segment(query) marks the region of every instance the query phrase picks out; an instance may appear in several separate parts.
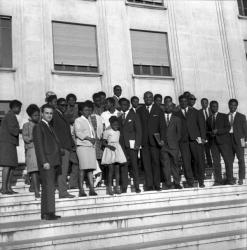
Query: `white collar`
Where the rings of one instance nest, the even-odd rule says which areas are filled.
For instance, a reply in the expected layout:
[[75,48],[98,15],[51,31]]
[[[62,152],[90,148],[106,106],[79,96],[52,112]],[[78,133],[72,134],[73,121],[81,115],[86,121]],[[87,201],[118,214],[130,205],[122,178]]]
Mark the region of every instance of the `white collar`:
[[49,127],[50,127],[49,123],[45,120],[42,118],[42,121]]
[[237,112],[236,110],[235,112],[231,113],[230,111],[229,114],[230,116],[232,114],[234,118]]
[[130,110],[130,109],[125,112],[122,111],[122,114],[125,114],[125,118],[126,118]]

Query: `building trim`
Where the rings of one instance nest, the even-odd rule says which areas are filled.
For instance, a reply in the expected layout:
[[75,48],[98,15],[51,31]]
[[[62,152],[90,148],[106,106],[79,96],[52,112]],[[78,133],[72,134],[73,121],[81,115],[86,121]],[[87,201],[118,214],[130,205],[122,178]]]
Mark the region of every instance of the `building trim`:
[[167,8],[167,4],[166,6],[164,2],[162,6],[149,5],[149,4],[136,3],[128,2],[128,0],[125,0],[126,7],[127,6],[135,7],[140,8],[153,9],[162,10],[166,10]]
[[173,76],[162,76],[146,75],[140,75],[132,74],[132,77],[138,79],[148,79],[157,80],[164,79],[171,80],[175,80],[175,77]]
[[16,68],[1,68],[0,66],[0,72],[7,72],[11,73],[12,72],[16,72]]
[[65,71],[51,70],[51,73],[55,75],[59,75],[74,76],[78,76],[93,77],[102,77],[103,75],[103,73],[99,73],[85,72],[81,72]]
[[247,20],[247,16],[244,16],[239,14],[238,17],[240,19]]

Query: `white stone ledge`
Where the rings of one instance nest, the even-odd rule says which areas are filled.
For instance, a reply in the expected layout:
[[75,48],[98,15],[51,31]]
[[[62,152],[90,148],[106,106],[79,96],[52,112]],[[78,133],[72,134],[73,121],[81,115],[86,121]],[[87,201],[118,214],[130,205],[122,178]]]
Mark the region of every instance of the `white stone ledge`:
[[86,72],[80,72],[66,71],[52,70],[51,73],[57,75],[75,76],[79,76],[92,77],[100,77],[104,74],[100,73]]
[[142,79],[153,79],[151,80],[155,79],[153,80],[158,79],[156,80],[164,79],[171,80],[175,80],[175,77],[173,76],[162,76],[146,75],[137,75],[133,74],[132,76],[133,78]]
[[16,68],[1,68],[0,66],[0,72],[16,72]]
[[140,8],[156,9],[161,10],[165,10],[167,9],[167,5],[164,4],[164,2],[162,6],[153,5],[138,3],[129,2],[126,0],[125,3],[128,6]]
[[238,15],[238,18],[241,19],[247,20],[247,16]]

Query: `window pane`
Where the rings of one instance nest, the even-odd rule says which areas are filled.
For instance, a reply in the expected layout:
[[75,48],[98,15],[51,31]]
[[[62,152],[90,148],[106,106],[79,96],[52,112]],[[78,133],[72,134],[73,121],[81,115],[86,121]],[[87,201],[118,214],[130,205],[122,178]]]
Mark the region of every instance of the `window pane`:
[[132,52],[133,56],[133,63],[136,65],[143,65],[164,66],[170,66],[168,53],[167,36],[165,33],[160,33],[140,31],[136,31],[132,30],[131,33]]
[[11,20],[10,18],[6,18],[0,17],[0,67],[7,67],[11,68],[12,66],[12,44],[11,25]]
[[76,66],[89,66],[96,67],[98,66],[97,59],[96,34],[96,27],[83,25],[61,23],[53,22],[53,30],[54,52],[54,65],[66,65],[67,70],[74,71],[78,70],[68,68],[69,65]]

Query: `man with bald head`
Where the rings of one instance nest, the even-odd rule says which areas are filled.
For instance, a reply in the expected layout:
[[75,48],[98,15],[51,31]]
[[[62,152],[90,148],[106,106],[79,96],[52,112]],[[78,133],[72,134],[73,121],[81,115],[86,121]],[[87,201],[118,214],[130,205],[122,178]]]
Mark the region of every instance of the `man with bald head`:
[[[146,191],[155,190],[160,191],[160,148],[163,143],[164,132],[165,124],[164,116],[162,111],[158,105],[153,103],[154,98],[152,92],[149,91],[144,93],[144,105],[137,110],[137,112],[140,118],[142,126],[142,141],[141,146],[142,148],[141,153],[143,165],[144,166]],[[158,142],[155,138],[155,134],[160,136],[160,141]]]

